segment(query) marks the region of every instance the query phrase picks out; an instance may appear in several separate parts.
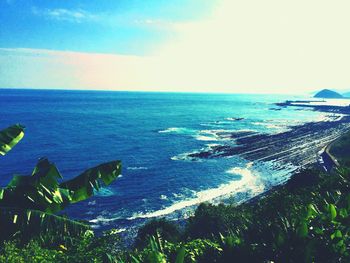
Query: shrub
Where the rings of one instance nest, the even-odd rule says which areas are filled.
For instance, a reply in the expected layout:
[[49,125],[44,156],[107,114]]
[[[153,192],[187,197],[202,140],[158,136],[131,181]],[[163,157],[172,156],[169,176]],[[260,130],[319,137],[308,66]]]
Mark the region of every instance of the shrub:
[[155,219],[151,220],[138,230],[138,233],[135,242],[135,247],[140,248],[144,248],[149,242],[150,237],[153,236],[159,235],[161,238],[170,242],[178,242],[181,236],[181,233],[178,226],[174,223],[170,222],[163,218],[160,219]]

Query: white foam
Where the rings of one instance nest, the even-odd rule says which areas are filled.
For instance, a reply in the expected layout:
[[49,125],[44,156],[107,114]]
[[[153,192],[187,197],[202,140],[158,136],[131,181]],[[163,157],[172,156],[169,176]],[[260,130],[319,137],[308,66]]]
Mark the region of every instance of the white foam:
[[314,121],[317,122],[330,122],[337,121],[341,120],[344,116],[347,116],[344,114],[322,114]]
[[214,147],[223,146],[221,144],[211,143],[205,145],[210,148]]
[[94,219],[89,220],[90,223],[98,224],[103,223],[101,224],[106,223],[113,221],[117,219],[119,219],[119,217],[111,218],[107,218],[100,215],[101,216],[98,216]]
[[236,132],[240,133],[239,132],[245,133],[243,132],[257,132],[257,130],[251,129],[240,129],[238,130],[234,130],[234,132],[238,133]]
[[167,200],[169,198],[165,195],[161,195],[160,198],[162,200]]
[[192,133],[192,131],[193,130],[182,127],[169,127],[171,128],[166,128],[168,129],[157,131],[160,133],[179,133],[181,134]]
[[219,140],[215,137],[206,136],[202,135],[198,135],[194,137],[196,138],[196,139],[200,141],[216,141]]
[[220,139],[222,140],[224,139],[219,137],[221,136],[218,136],[218,133],[228,133],[236,131],[234,130],[228,130],[220,129],[216,129],[214,130],[200,130],[198,135],[194,136],[197,140],[204,141],[216,141]]
[[182,197],[183,195],[182,194],[174,193],[173,192],[173,196],[176,198]]
[[146,170],[149,168],[145,167],[139,166],[141,167],[127,167],[127,170]]
[[333,106],[346,107],[350,105],[350,100],[348,99],[323,99],[321,102],[319,99],[315,99],[315,101],[311,101],[307,103],[299,102],[294,102],[290,103],[293,105],[304,106],[310,106],[308,105],[317,106]]
[[291,123],[294,121],[292,121],[289,123],[286,121],[284,124],[281,120],[280,123],[268,122],[254,122],[251,124],[259,126],[263,126],[268,129],[269,129],[278,133],[282,132],[286,132],[286,131],[290,130],[290,126],[295,125],[297,124],[295,123]]
[[200,133],[208,134],[216,136],[217,133],[221,133],[221,132],[223,133],[228,132],[232,132],[236,130],[217,129],[212,129],[214,130],[200,130]]
[[148,213],[142,213],[136,214],[127,219],[131,220],[139,218],[150,218],[164,216],[185,208],[197,205],[203,202],[211,201],[219,198],[228,196],[230,194],[242,191],[252,191],[255,193],[259,193],[264,190],[264,186],[258,181],[257,177],[251,169],[253,163],[249,163],[246,168],[235,167],[227,171],[227,173],[238,175],[242,176],[241,180],[235,180],[225,184],[223,184],[216,188],[201,191],[196,193],[196,197],[178,202],[166,208]]
[[195,161],[200,161],[202,160],[197,158],[188,156],[191,154],[199,153],[198,151],[194,151],[192,152],[188,152],[177,155],[170,158],[171,160],[176,161],[192,161],[197,160]]
[[160,133],[168,133],[173,132],[176,131],[174,132],[179,131],[177,130],[182,128],[180,128],[172,127],[170,128],[166,128],[168,129],[157,131]]

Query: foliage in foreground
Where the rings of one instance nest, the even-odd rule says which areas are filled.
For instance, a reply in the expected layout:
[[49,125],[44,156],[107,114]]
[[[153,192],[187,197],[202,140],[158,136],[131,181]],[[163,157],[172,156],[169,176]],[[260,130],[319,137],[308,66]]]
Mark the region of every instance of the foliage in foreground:
[[[158,251],[151,244],[142,251],[135,251],[133,255],[140,262],[175,262],[176,257],[184,249],[184,262],[233,262],[264,262],[350,262],[350,238],[350,171],[346,169],[339,169],[332,174],[324,174],[316,170],[304,171],[292,179],[288,184],[277,189],[258,201],[238,206],[232,206],[203,204],[198,207],[194,216],[190,219],[185,232],[183,241],[173,244],[158,238]],[[147,258],[156,250],[161,254],[165,261],[152,261]]]
[[[0,256],[0,262],[12,263],[24,262],[22,263],[35,262],[39,263],[44,262],[67,262],[71,263],[92,262],[116,262],[116,258],[119,253],[118,247],[121,247],[119,238],[114,230],[110,230],[100,237],[95,237],[92,231],[88,229],[85,233],[78,237],[70,238],[70,242],[66,242],[62,244],[58,243],[49,243],[45,237],[32,239],[31,241],[24,245],[20,242],[18,240],[8,241],[3,244]],[[49,239],[52,237],[46,237]]]
[[[16,238],[21,239],[22,242],[26,242],[32,237],[53,233],[57,233],[56,236],[61,235],[63,239],[66,236],[76,236],[81,234],[88,230],[89,226],[79,222],[73,221],[61,216],[53,215],[69,205],[86,199],[92,196],[94,192],[99,190],[102,185],[108,185],[120,175],[121,169],[121,165],[120,161],[114,161],[96,166],[87,170],[78,176],[70,180],[64,182],[60,182],[62,177],[56,166],[47,159],[42,157],[35,167],[31,175],[26,176],[14,175],[12,179],[6,187],[0,189],[0,241]],[[4,130],[0,131],[0,155],[5,155],[24,137],[24,127],[18,124],[10,127]]]
[[325,174],[315,170],[307,170],[296,176],[287,184],[279,188],[257,201],[237,206],[231,205],[219,205],[203,204],[198,207],[195,214],[189,221],[182,235],[178,241],[168,241],[164,237],[162,226],[168,227],[169,222],[165,224],[151,223],[151,227],[146,227],[140,231],[148,243],[144,248],[128,250],[121,247],[117,234],[111,233],[100,237],[96,237],[83,235],[70,244],[64,245],[64,249],[58,245],[48,250],[47,244],[43,243],[39,246],[36,240],[24,247],[23,252],[17,252],[18,246],[11,242],[4,245],[2,252],[3,258],[10,253],[17,257],[13,262],[27,262],[26,257],[35,246],[35,256],[39,258],[47,253],[51,253],[49,257],[55,257],[55,262],[147,262],[152,263],[175,262],[234,262],[259,262],[349,262],[350,228],[350,171],[345,169],[340,169],[332,174]]

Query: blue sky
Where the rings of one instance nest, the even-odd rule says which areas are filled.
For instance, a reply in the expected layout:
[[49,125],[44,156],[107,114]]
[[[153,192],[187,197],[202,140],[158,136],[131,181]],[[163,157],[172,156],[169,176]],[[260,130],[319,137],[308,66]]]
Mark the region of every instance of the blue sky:
[[216,2],[212,0],[129,0],[90,0],[86,1],[76,0],[0,0],[0,15],[1,19],[0,34],[0,47],[7,48],[16,48],[20,47],[41,49],[64,50],[88,52],[128,54],[145,54],[164,41],[172,37],[174,33],[169,26],[174,23],[201,19],[209,14]]
[[350,37],[348,33],[350,0],[331,1],[327,0],[133,0],[0,0],[0,88],[88,89],[103,90],[179,91],[202,92],[261,93],[305,93],[325,88],[340,90],[350,90],[350,80],[348,70],[350,66]]

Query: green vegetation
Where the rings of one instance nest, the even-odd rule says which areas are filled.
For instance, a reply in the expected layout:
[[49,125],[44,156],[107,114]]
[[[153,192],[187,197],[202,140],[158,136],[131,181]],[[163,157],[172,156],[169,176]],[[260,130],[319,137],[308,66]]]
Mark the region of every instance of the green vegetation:
[[153,236],[160,236],[164,239],[170,242],[175,242],[179,241],[181,237],[181,233],[179,227],[175,224],[168,221],[163,218],[159,219],[157,219],[149,221],[146,225],[139,229],[136,240],[135,241],[135,247],[138,248],[142,248],[146,247],[149,242],[149,239]]
[[[62,178],[56,166],[45,158],[41,158],[30,176],[15,175],[6,187],[0,189],[0,241],[4,241],[15,238],[24,243],[35,237],[52,236],[50,241],[62,242],[69,237],[74,237],[85,233],[91,228],[83,223],[74,221],[55,214],[71,204],[87,199],[100,189],[101,185],[108,185],[120,175],[121,169],[121,165],[120,161],[112,161],[87,170],[78,176],[70,180],[63,182],[57,181]],[[10,127],[0,132],[0,152],[2,156],[6,154],[24,137],[24,127],[18,124]]]
[[0,132],[0,155],[4,155],[9,151],[23,138],[24,134],[24,127],[19,124],[18,124],[11,126],[4,130]]
[[[258,201],[237,206],[233,205],[219,205],[203,204],[198,207],[194,216],[190,218],[184,231],[182,240],[175,243],[164,241],[160,236],[158,250],[168,262],[172,262],[183,247],[185,251],[184,262],[233,262],[259,262],[348,262],[350,258],[349,254],[350,208],[350,171],[346,169],[340,169],[331,174],[326,174],[316,170],[308,170],[302,171],[293,177],[289,183],[276,189]],[[146,249],[134,252],[134,256],[141,262],[152,262],[147,260],[147,256],[155,249],[150,244]]]
[[[350,170],[346,168],[339,168],[331,173],[325,173],[317,169],[303,170],[293,176],[285,185],[277,187],[261,198],[239,205],[213,205],[205,203],[199,206],[192,217],[181,227],[164,219],[152,220],[139,230],[134,247],[125,249],[116,231],[112,230],[100,236],[95,236],[91,230],[71,232],[68,236],[59,231],[36,234],[24,241],[15,234],[2,243],[0,257],[0,262],[147,262],[152,263],[175,262],[277,262],[350,262]],[[73,179],[71,183],[58,183],[58,188],[74,190],[80,194],[70,194],[73,200],[81,200],[90,196],[94,192],[82,191],[72,186],[81,185],[81,179]],[[92,178],[101,167],[96,170],[91,170],[82,178]],[[40,210],[39,201],[35,211],[48,213],[45,209]],[[55,212],[57,205],[52,205],[50,209]],[[40,163],[35,171],[42,171]],[[22,205],[21,209],[28,209],[27,205]],[[47,168],[50,163],[45,161]]]
[[330,146],[329,152],[334,156],[341,165],[345,166],[350,167],[350,132],[348,132],[332,143]]

